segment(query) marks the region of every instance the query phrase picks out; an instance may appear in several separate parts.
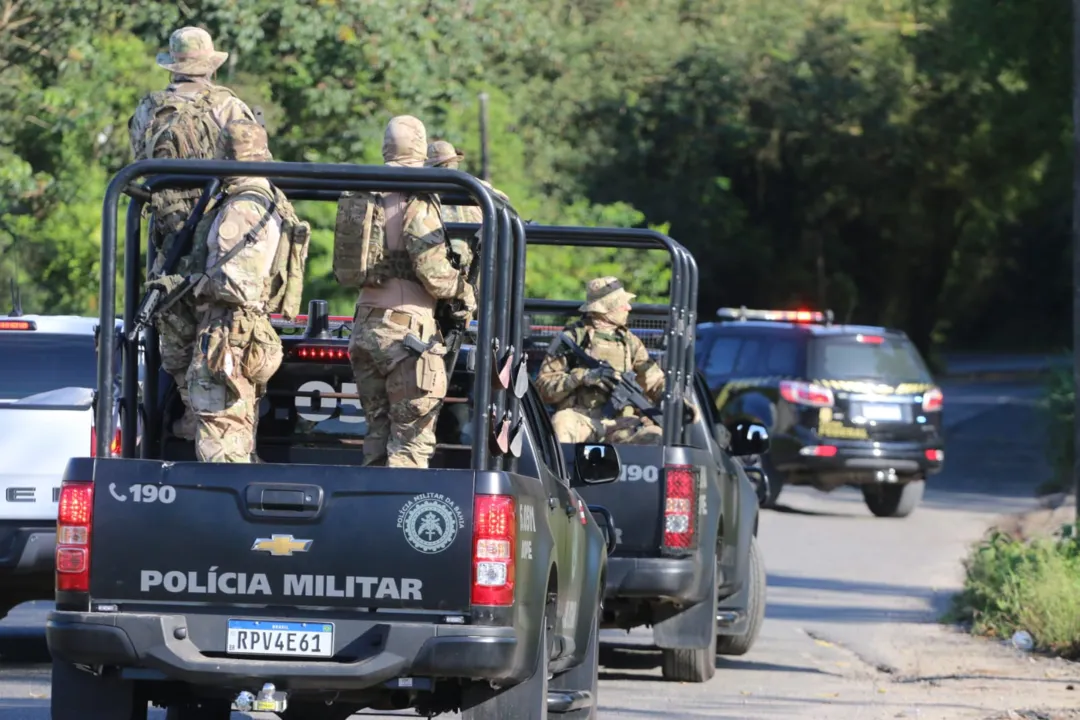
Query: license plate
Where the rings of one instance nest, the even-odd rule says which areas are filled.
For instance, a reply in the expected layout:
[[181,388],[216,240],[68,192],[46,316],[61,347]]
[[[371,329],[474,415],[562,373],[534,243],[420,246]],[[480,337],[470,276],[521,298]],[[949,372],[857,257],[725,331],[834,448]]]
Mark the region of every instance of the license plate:
[[228,623],[227,652],[231,654],[284,656],[333,657],[333,623],[269,621],[230,619]]
[[862,406],[862,414],[867,420],[884,421],[900,421],[902,418],[902,411],[900,406],[895,404],[867,404]]

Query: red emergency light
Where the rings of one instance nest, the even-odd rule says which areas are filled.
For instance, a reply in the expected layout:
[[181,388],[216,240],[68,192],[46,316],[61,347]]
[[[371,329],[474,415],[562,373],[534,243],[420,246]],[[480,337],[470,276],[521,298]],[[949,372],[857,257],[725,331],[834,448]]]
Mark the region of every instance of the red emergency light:
[[22,320],[0,320],[0,330],[25,331],[31,331],[36,330],[36,324],[34,321]]

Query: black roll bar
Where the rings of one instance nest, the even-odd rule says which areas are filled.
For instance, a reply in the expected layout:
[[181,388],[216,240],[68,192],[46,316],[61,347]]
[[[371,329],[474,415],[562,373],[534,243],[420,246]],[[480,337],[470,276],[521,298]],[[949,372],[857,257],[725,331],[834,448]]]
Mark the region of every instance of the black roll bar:
[[[463,192],[482,209],[481,275],[477,314],[478,328],[475,400],[472,470],[488,471],[490,420],[492,359],[490,349],[500,329],[495,321],[495,306],[511,304],[511,297],[499,297],[501,285],[497,285],[496,204],[483,183],[461,171],[442,168],[404,168],[381,165],[328,164],[281,162],[247,162],[216,160],[150,160],[137,161],[121,169],[108,183],[102,207],[100,310],[100,336],[97,376],[99,395],[96,411],[96,454],[106,458],[114,432],[113,417],[115,394],[112,377],[115,347],[115,320],[117,253],[117,218],[120,196],[126,192],[133,196],[145,191],[132,181],[156,175],[178,175],[205,181],[213,177],[265,177],[286,191],[290,180],[315,181],[309,188],[322,192],[331,188],[444,193]],[[125,261],[125,327],[130,327],[135,305],[140,300],[137,261]],[[131,219],[141,217],[141,206],[137,211],[129,210],[125,251],[138,257],[142,226]],[[123,435],[135,436],[138,416],[125,413]],[[155,178],[149,192],[166,186],[165,178]],[[137,374],[137,343],[136,352],[125,358]],[[507,335],[501,334],[500,347],[507,346]],[[511,291],[522,292],[520,286],[512,285]],[[146,202],[133,198],[133,205]],[[157,344],[148,342],[148,351]],[[125,378],[132,370],[125,367]]]

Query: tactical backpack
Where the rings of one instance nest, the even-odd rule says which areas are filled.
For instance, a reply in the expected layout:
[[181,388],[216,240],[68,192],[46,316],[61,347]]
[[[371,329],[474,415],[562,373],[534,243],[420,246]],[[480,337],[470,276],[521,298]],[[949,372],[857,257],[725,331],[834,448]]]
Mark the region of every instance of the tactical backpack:
[[342,286],[352,289],[381,284],[381,280],[372,271],[382,263],[386,254],[384,193],[366,191],[342,192],[338,203],[335,228],[332,267],[335,278]]
[[202,271],[206,266],[208,254],[208,238],[210,229],[219,213],[225,208],[229,201],[246,192],[255,192],[273,203],[282,221],[281,238],[271,265],[266,287],[267,297],[267,313],[281,313],[286,320],[293,320],[299,312],[301,302],[305,269],[310,246],[311,232],[310,224],[299,219],[287,198],[279,188],[271,184],[271,192],[261,185],[240,185],[232,187],[227,197],[205,213],[196,227],[190,258],[190,273]]

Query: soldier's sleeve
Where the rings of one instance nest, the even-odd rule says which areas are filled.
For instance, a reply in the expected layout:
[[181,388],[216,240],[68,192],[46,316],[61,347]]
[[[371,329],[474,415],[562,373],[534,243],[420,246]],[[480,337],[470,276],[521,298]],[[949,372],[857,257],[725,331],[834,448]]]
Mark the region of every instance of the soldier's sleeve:
[[144,150],[143,146],[145,134],[149,120],[148,105],[145,99],[139,103],[128,122],[129,142],[133,158],[137,161],[144,158]]
[[663,371],[656,362],[651,359],[643,342],[634,333],[629,333],[628,336],[631,347],[632,366],[637,376],[638,381],[651,401],[658,404],[663,394],[665,379]]
[[[567,398],[581,384],[581,377],[584,373],[582,369],[570,369],[566,354],[559,351],[557,338],[550,345],[539,370],[535,383],[538,393],[545,404],[556,404]],[[580,338],[568,328],[566,329],[576,340],[580,344]]]
[[253,112],[244,101],[235,96],[227,95],[214,109],[215,120],[222,129],[229,123],[240,120],[257,121]]
[[467,282],[463,274],[451,264],[448,253],[445,231],[436,202],[425,196],[413,196],[406,207],[404,223],[404,240],[416,274],[427,291],[435,298],[446,299],[465,297]]
[[273,217],[258,229],[255,241],[233,256],[214,272],[209,272],[238,243],[245,243],[245,237],[259,226],[261,220],[268,210],[267,206],[256,200],[237,200],[228,204],[217,219],[208,240],[207,266],[208,276],[197,293],[213,301],[227,305],[254,305],[262,299],[266,273],[280,240],[280,225]]

